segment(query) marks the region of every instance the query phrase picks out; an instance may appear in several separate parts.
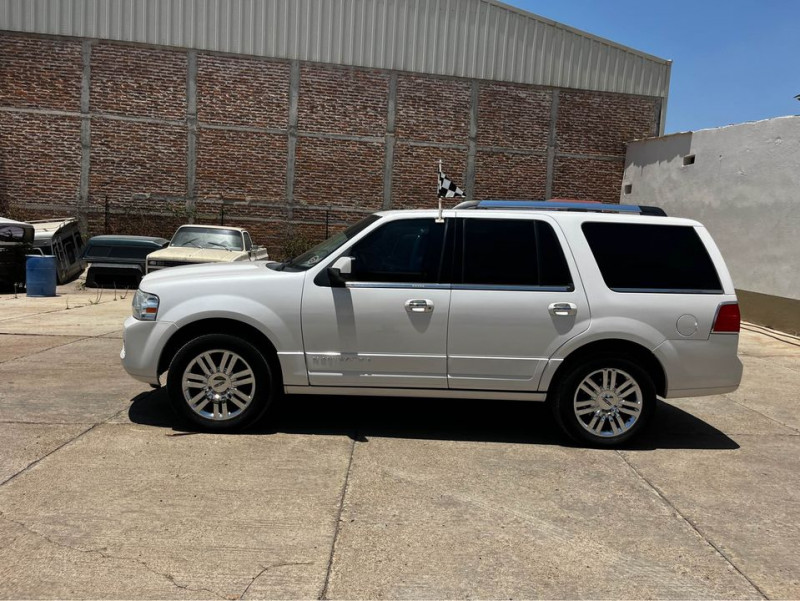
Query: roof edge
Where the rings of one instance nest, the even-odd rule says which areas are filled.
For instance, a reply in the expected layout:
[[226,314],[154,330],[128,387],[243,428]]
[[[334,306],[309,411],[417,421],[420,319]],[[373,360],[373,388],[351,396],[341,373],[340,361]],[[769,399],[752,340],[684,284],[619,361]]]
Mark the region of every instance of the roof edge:
[[613,41],[608,39],[567,25],[562,23],[505,3],[498,0],[481,0],[482,2],[499,7],[529,19],[534,20],[601,43],[609,46],[663,65],[670,65],[673,61],[670,59],[665,59],[633,48]]

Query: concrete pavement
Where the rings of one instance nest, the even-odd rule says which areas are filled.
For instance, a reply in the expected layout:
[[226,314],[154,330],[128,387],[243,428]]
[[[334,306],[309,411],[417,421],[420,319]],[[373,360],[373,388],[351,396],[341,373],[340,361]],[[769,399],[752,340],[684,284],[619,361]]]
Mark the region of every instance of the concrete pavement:
[[0,517],[0,598],[587,598],[800,598],[800,419],[795,407],[800,383],[800,340],[758,328],[743,331],[740,348],[746,371],[742,387],[730,395],[661,403],[653,426],[635,446],[620,452],[577,449],[560,436],[544,407],[538,404],[432,400],[288,397],[255,432],[230,436],[192,433],[174,419],[163,394],[129,378],[118,364],[121,322],[129,312],[130,300],[68,286],[50,300],[0,295]]

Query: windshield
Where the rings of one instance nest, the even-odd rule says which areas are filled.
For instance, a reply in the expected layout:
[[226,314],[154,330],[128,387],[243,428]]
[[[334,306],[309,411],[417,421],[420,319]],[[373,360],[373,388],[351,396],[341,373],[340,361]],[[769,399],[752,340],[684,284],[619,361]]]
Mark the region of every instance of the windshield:
[[180,227],[171,241],[170,246],[177,247],[209,248],[231,250],[239,251],[243,250],[242,235],[238,230],[228,229],[208,228],[200,226],[196,227]]
[[371,215],[343,231],[331,237],[302,254],[286,263],[283,268],[290,271],[303,271],[312,267],[317,263],[330,255],[346,242],[351,239],[380,218],[378,215]]

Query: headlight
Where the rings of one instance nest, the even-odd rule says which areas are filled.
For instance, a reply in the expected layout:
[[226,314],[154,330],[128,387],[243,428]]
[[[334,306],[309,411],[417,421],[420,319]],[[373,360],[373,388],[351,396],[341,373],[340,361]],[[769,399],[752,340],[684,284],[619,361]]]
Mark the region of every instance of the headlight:
[[133,298],[132,305],[132,313],[133,317],[139,320],[143,320],[152,321],[156,320],[159,304],[159,298],[155,295],[144,292],[138,289]]

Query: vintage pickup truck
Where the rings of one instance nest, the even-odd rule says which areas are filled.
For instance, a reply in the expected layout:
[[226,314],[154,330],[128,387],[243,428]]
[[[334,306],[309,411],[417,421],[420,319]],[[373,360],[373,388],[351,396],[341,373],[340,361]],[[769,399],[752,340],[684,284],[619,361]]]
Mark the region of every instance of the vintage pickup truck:
[[253,244],[249,233],[242,228],[225,226],[199,225],[184,225],[179,227],[167,247],[148,255],[146,269],[147,273],[169,267],[194,264],[264,260],[270,259],[265,247]]

